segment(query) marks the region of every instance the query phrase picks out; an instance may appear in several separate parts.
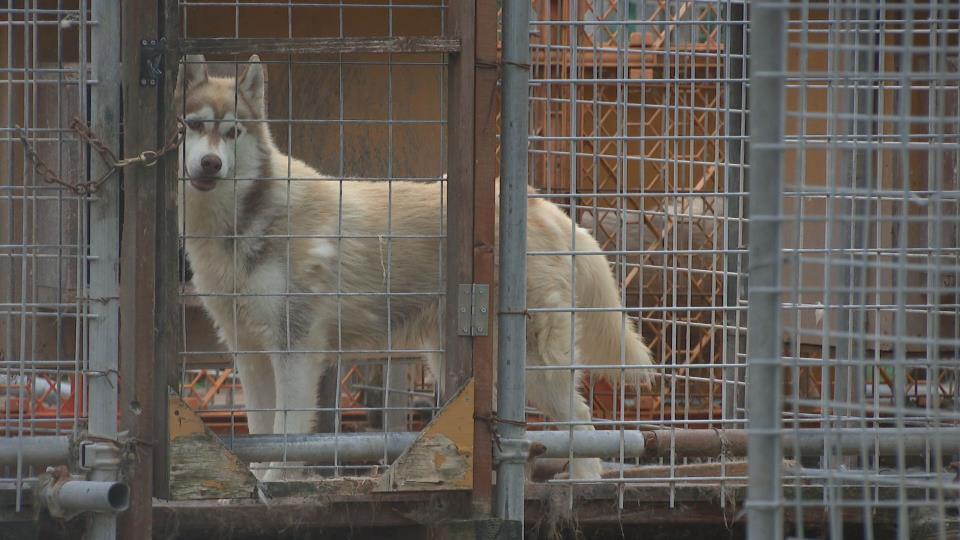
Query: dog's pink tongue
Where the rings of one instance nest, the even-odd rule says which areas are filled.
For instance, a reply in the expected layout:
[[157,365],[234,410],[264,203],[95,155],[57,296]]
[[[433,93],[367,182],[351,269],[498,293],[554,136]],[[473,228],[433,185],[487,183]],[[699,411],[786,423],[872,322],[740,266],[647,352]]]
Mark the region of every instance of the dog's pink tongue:
[[207,191],[211,190],[215,187],[216,183],[215,179],[205,178],[191,178],[190,183],[197,189],[201,191]]

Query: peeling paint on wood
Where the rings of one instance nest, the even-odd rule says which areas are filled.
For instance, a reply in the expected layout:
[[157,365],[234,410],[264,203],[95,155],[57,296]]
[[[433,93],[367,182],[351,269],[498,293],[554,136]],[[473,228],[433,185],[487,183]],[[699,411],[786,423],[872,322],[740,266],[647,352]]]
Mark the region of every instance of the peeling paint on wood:
[[448,404],[424,430],[410,448],[396,460],[382,477],[374,492],[394,491],[425,491],[473,489],[473,444],[474,382],[471,378]]
[[225,447],[219,439],[205,426],[200,418],[177,396],[171,396],[169,402],[170,500],[223,499],[253,498],[257,480],[244,463]]

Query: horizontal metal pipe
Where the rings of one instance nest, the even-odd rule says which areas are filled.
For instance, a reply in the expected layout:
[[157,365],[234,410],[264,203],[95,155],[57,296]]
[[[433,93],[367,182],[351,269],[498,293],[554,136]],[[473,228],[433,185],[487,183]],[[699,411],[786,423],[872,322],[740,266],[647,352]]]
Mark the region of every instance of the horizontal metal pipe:
[[549,458],[558,458],[569,457],[571,450],[576,457],[616,458],[621,456],[621,442],[623,451],[623,457],[628,458],[643,457],[645,450],[645,443],[643,432],[639,431],[572,431],[572,437],[570,431],[527,431],[527,438],[533,442],[542,444],[547,448],[542,457]]
[[[542,444],[546,450],[540,458],[567,458],[572,450],[575,457],[626,458],[642,458],[651,459],[668,456],[672,453],[677,457],[717,458],[723,455],[729,458],[746,458],[747,431],[740,429],[662,429],[645,431],[627,430],[574,431],[571,438],[570,431],[527,431],[527,439]],[[266,435],[239,437],[226,440],[228,446],[242,459],[249,462],[286,461],[304,461],[317,464],[332,464],[336,458],[340,465],[382,460],[386,451],[387,461],[392,461],[414,442],[418,434],[405,432],[385,433],[317,434],[280,436]],[[846,455],[858,455],[864,450],[884,456],[896,455],[902,437],[905,452],[909,455],[921,455],[938,443],[945,452],[960,452],[960,428],[904,428],[833,429],[827,432],[812,428],[793,432],[785,430],[783,434],[783,449],[785,458],[795,457],[795,448],[804,456],[822,455],[825,443]]]
[[55,490],[54,496],[57,504],[65,510],[98,512],[119,512],[127,509],[129,502],[129,489],[127,485],[121,482],[72,480],[51,488]]
[[292,435],[258,435],[225,439],[226,444],[239,458],[248,462],[261,462],[286,460],[325,464],[334,463],[353,463],[375,461],[383,459],[385,451],[387,459],[392,461],[414,442],[418,434],[407,432],[389,432],[376,434],[366,433]]
[[58,465],[68,463],[70,456],[70,440],[68,436],[27,436],[21,437],[0,438],[0,465],[16,465],[18,461],[18,455],[22,457],[22,464],[27,465]]

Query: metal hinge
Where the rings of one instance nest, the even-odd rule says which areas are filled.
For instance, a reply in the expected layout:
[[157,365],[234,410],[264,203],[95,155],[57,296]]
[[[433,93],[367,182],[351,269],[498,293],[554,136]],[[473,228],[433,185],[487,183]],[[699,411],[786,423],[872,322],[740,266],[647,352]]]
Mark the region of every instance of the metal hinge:
[[489,284],[459,284],[458,289],[457,314],[458,336],[488,336],[489,302]]
[[140,86],[156,86],[162,80],[163,74],[163,58],[166,42],[165,38],[158,39],[142,39],[140,43]]

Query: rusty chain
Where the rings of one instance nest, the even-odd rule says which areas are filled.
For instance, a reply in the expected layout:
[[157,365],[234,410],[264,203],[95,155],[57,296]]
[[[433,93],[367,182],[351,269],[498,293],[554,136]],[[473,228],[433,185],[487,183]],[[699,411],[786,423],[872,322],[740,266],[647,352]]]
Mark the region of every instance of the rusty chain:
[[162,148],[155,150],[146,150],[134,157],[119,159],[115,155],[86,124],[74,116],[69,127],[94,150],[108,166],[109,170],[97,180],[73,183],[63,180],[42,160],[28,140],[26,131],[19,125],[14,125],[18,137],[24,147],[28,159],[33,165],[35,173],[40,175],[46,183],[59,185],[81,196],[95,193],[105,181],[120,169],[135,164],[141,164],[146,167],[154,166],[161,157],[176,150],[183,140],[186,130],[184,122],[178,118],[178,128]]

